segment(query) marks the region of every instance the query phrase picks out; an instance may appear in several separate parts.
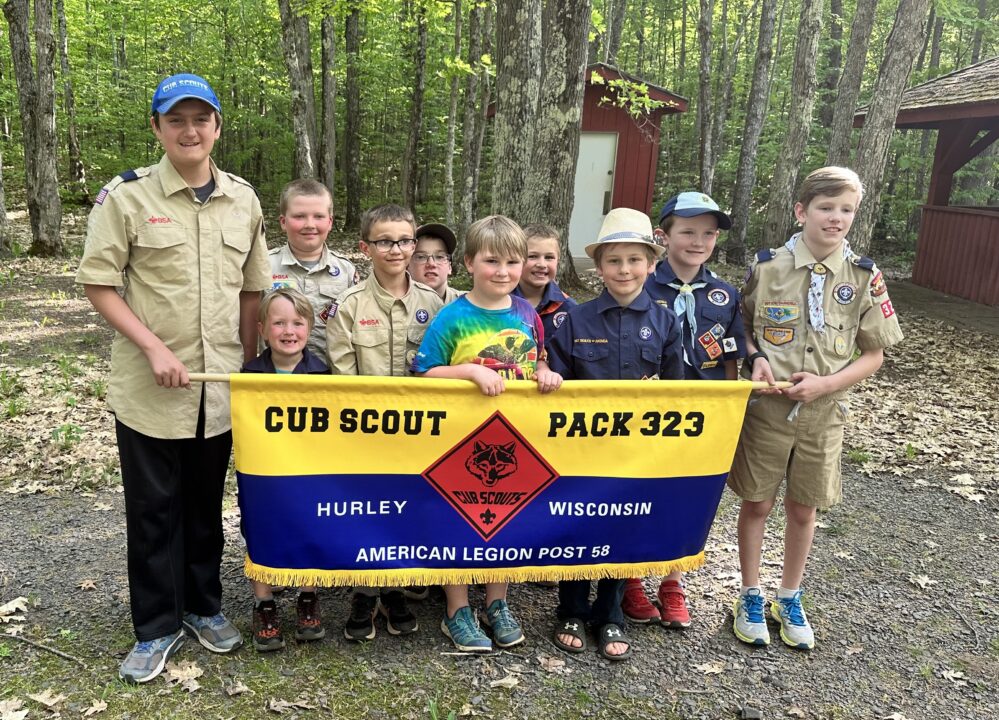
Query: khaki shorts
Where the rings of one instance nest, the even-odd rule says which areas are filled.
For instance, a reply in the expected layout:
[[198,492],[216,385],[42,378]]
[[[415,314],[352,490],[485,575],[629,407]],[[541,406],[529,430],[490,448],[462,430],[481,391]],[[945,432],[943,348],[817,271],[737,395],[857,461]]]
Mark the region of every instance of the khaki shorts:
[[749,401],[739,442],[727,484],[742,499],[756,502],[776,499],[782,481],[787,478],[786,497],[805,506],[825,508],[839,503],[842,499],[841,460],[844,426],[849,411],[844,392],[799,405],[796,417],[788,421],[796,403],[782,396],[755,395]]

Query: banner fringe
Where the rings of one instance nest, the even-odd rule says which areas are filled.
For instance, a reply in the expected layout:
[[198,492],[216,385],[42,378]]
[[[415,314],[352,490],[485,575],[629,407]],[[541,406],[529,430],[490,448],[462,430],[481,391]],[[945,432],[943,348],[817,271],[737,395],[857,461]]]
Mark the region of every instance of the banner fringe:
[[282,569],[255,564],[247,554],[244,565],[245,575],[250,579],[273,585],[339,587],[365,586],[370,587],[431,585],[570,580],[643,577],[653,575],[666,575],[677,570],[687,572],[695,570],[705,565],[704,551],[697,554],[673,560],[635,563],[577,565],[527,566],[507,568],[447,569],[420,568],[363,570]]

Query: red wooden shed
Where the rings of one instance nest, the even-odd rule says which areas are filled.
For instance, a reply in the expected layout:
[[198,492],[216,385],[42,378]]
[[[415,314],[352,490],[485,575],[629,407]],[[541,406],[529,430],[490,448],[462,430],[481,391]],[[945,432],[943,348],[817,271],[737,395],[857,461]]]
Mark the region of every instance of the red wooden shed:
[[[603,63],[594,63],[587,68],[581,128],[580,149],[575,179],[574,206],[569,229],[569,246],[574,257],[585,257],[584,246],[594,241],[605,216],[612,208],[627,207],[651,213],[660,139],[660,126],[663,115],[687,111],[689,103],[687,99]],[[651,99],[663,104],[638,118],[632,117],[625,108],[618,105],[619,92],[613,85],[616,79],[644,85]]]
[[[923,207],[912,281],[918,285],[988,305],[999,305],[999,208],[951,206],[949,202],[955,172],[980,154],[999,138],[999,57],[995,57],[913,87],[905,91],[896,121],[897,128],[937,129],[938,133],[927,203]],[[861,108],[855,118],[855,125],[862,125],[867,108]]]

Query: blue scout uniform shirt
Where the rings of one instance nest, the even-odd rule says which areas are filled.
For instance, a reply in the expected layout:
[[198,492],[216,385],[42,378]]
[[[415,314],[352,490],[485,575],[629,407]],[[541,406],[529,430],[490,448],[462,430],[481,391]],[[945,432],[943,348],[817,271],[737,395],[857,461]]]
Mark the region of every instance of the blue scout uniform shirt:
[[549,366],[566,379],[683,379],[682,348],[679,323],[672,310],[657,305],[644,290],[628,307],[621,307],[605,288],[600,297],[569,309],[566,318],[547,345]]
[[[550,338],[554,336],[557,329],[564,321],[570,308],[578,306],[576,302],[561,290],[555,281],[550,281],[546,286],[541,300],[535,309],[542,321],[545,338]],[[518,285],[510,294],[524,297]]]
[[[310,352],[307,348],[303,348],[303,356],[292,372],[292,374],[331,374],[328,366],[318,357]],[[268,346],[258,357],[244,364],[241,372],[248,373],[266,373],[273,374],[278,372],[275,368],[271,355],[271,350]]]
[[[690,284],[705,284],[693,290],[695,301],[696,334],[693,338],[685,316],[679,316],[684,353],[684,379],[726,380],[724,360],[738,360],[746,355],[744,326],[740,308],[740,294],[735,288],[717,277],[703,265]],[[680,289],[670,287],[670,283],[683,285],[665,258],[646,282],[645,289],[657,303],[672,310]]]

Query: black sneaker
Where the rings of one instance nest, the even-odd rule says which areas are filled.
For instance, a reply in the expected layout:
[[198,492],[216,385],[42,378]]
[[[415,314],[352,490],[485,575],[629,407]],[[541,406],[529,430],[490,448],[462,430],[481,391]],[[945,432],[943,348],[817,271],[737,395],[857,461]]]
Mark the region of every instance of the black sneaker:
[[285,648],[285,642],[281,631],[278,613],[275,601],[271,599],[255,605],[253,612],[253,645],[260,652],[269,652]]
[[377,634],[374,624],[374,618],[377,611],[378,597],[354,593],[351,600],[351,612],[344,629],[345,639],[356,641],[373,640]]
[[402,589],[402,593],[408,600],[421,601],[426,600],[429,596],[429,586],[419,585],[421,586],[410,586]]
[[315,641],[324,638],[325,630],[322,625],[320,607],[316,592],[300,592],[297,601],[297,621],[295,637],[299,641]]
[[393,635],[406,635],[416,632],[419,628],[417,619],[410,609],[403,592],[398,590],[384,593],[380,598],[379,611],[385,616],[388,632]]

